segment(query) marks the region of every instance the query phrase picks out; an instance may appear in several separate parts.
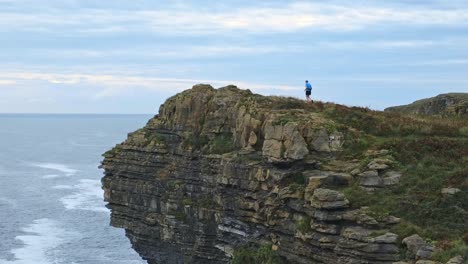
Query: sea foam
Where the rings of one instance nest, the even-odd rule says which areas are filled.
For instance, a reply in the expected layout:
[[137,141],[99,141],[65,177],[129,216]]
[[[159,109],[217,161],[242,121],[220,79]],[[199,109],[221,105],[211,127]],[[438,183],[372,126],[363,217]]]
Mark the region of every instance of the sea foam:
[[22,229],[23,232],[29,233],[30,234],[20,235],[15,238],[24,244],[24,247],[10,250],[16,260],[8,261],[0,259],[1,263],[8,264],[44,264],[57,263],[48,252],[64,243],[65,237],[68,236],[66,231],[58,226],[56,222],[46,218],[34,220],[32,224]]
[[65,176],[70,176],[74,175],[77,171],[76,169],[73,169],[67,166],[67,165],[56,163],[33,163],[30,165],[37,167],[45,169],[53,170],[61,172],[65,174]]
[[[103,198],[103,192],[101,188],[101,183],[99,180],[81,179],[78,184],[70,186],[77,191],[60,199],[66,209],[73,210],[73,209],[93,211],[100,212],[108,212],[104,205]],[[69,187],[61,186],[60,185],[61,190]]]

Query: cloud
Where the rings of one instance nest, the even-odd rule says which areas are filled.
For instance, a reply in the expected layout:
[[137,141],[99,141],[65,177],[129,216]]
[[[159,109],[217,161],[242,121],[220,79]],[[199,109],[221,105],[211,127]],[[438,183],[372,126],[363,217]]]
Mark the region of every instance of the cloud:
[[377,41],[347,41],[325,42],[320,42],[317,44],[321,47],[325,47],[333,49],[356,49],[361,50],[365,48],[378,49],[386,49],[388,48],[397,49],[420,48],[433,46],[452,45],[457,45],[461,43],[466,43],[466,40],[456,43],[451,41],[441,40],[436,41],[430,40],[403,40]]
[[0,86],[5,86],[12,85],[16,84],[16,81],[12,80],[0,80]]
[[325,3],[296,2],[272,7],[253,7],[229,8],[215,11],[187,5],[168,7],[164,9],[134,10],[110,9],[77,9],[72,13],[64,9],[44,9],[45,12],[31,14],[24,11],[4,11],[0,13],[0,25],[1,31],[27,30],[52,32],[58,29],[65,29],[72,34],[80,33],[85,34],[119,33],[128,32],[147,32],[169,34],[211,34],[237,31],[250,33],[291,32],[310,29],[317,30],[345,31],[371,28],[380,25],[396,24],[405,25],[434,25],[464,27],[468,26],[468,10],[463,8],[441,9],[434,7],[417,8],[413,6],[398,6],[392,7],[370,6],[354,6]]
[[[468,43],[468,39],[462,38],[453,38],[451,39],[425,40],[411,39],[389,40],[347,41],[319,41],[305,45],[272,43],[268,45],[263,45],[253,44],[249,46],[244,44],[238,46],[218,44],[196,45],[150,46],[143,46],[127,48],[113,48],[104,49],[97,47],[94,49],[65,48],[43,49],[32,48],[23,50],[22,54],[38,58],[73,59],[113,59],[117,58],[148,59],[170,59],[172,60],[210,58],[228,58],[240,56],[247,56],[271,54],[296,54],[309,52],[331,50],[348,50],[391,49],[412,49],[436,47],[465,47]],[[62,82],[57,79],[57,83]]]
[[430,60],[428,61],[414,62],[409,65],[420,66],[438,66],[457,65],[468,65],[468,59],[445,59],[443,60]]
[[[22,52],[35,56],[39,56],[59,58],[111,58],[115,57],[148,58],[162,58],[179,59],[202,58],[217,57],[215,58],[245,55],[253,55],[274,53],[281,52],[285,52],[283,47],[270,45],[266,46],[254,45],[250,46],[242,45],[238,46],[226,45],[200,45],[198,46],[168,46],[148,47],[142,46],[138,48],[133,47],[124,49],[119,48],[115,49],[35,49],[35,48]],[[291,51],[297,52],[301,47],[295,46],[287,48]]]
[[223,80],[188,79],[161,78],[142,76],[134,76],[103,74],[75,73],[55,73],[33,72],[25,72],[13,71],[11,72],[0,72],[0,78],[7,76],[19,84],[23,84],[23,82],[27,82],[27,86],[31,86],[31,82],[45,82],[52,85],[66,86],[83,85],[87,87],[95,87],[95,93],[91,94],[91,99],[96,100],[114,96],[118,96],[133,89],[143,89],[158,92],[169,92],[174,93],[187,89],[196,84],[201,83],[211,84],[215,87],[220,87],[234,84],[244,89],[250,89],[257,92],[278,91],[289,91],[297,89],[297,87],[285,85],[274,85],[248,82]]

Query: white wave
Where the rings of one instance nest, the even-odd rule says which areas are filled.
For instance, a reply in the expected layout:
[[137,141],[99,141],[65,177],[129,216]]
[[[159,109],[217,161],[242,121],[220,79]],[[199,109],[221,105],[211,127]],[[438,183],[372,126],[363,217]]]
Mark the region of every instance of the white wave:
[[49,256],[48,252],[53,249],[64,243],[64,238],[70,235],[56,224],[56,222],[46,218],[34,220],[32,224],[22,229],[23,232],[29,233],[30,234],[17,236],[16,239],[21,241],[24,245],[23,247],[11,250],[11,252],[14,256],[15,260],[11,261],[1,260],[1,263],[8,264],[44,264],[57,263]]
[[70,176],[74,175],[77,171],[76,169],[73,169],[67,166],[67,165],[56,163],[33,163],[30,165],[37,167],[45,169],[53,170],[61,172],[65,174],[65,176]]
[[52,187],[52,189],[65,190],[73,189],[73,186],[67,185],[56,185]]
[[73,188],[77,190],[75,193],[66,196],[60,199],[60,200],[64,205],[66,209],[73,210],[84,210],[100,212],[110,212],[105,208],[105,204],[103,200],[103,192],[101,188],[101,183],[99,180],[83,179],[77,184],[72,186]]
[[51,179],[60,177],[60,175],[54,174],[48,174],[41,177],[44,179]]

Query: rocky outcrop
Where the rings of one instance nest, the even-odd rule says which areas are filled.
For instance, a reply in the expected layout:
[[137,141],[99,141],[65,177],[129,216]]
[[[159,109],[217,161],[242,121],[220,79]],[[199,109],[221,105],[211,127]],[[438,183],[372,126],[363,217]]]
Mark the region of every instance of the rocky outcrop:
[[206,85],[198,85],[169,99],[159,108],[159,114],[150,120],[144,128],[129,134],[127,140],[106,153],[102,166],[106,174],[102,181],[105,199],[111,212],[111,225],[124,229],[134,248],[149,263],[229,263],[234,253],[241,247],[267,245],[281,257],[282,263],[340,263],[345,264],[364,263],[385,264],[399,261],[398,236],[387,231],[390,226],[398,222],[398,218],[389,216],[383,219],[376,219],[367,214],[366,208],[352,208],[346,196],[337,189],[357,181],[365,188],[380,188],[397,183],[401,175],[392,168],[394,162],[388,152],[382,151],[370,153],[365,164],[355,160],[337,160],[335,154],[343,145],[344,135],[338,131],[334,122],[315,112],[289,107],[302,102],[294,99],[259,96],[232,86],[216,89]]
[[397,106],[386,108],[385,111],[392,112],[399,112],[409,114],[429,115],[446,116],[455,116],[468,118],[468,93],[450,93],[448,94],[441,94],[437,96],[430,98],[419,100],[407,105]]

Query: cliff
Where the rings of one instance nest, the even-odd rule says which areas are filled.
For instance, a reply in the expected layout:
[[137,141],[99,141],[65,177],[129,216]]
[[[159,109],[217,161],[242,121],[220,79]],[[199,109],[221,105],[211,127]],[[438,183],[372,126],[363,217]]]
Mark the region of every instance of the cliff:
[[[450,157],[452,169],[440,175],[432,172],[436,180],[421,174],[419,169],[409,170],[410,164],[427,161],[415,153],[433,155],[433,148],[440,148],[440,144],[450,147],[452,154],[468,155],[467,140],[462,134],[467,123],[429,123],[398,115],[322,103],[308,104],[293,98],[265,97],[231,86],[215,89],[208,85],[197,85],[192,88],[169,98],[145,127],[129,134],[127,140],[104,154],[102,165],[106,173],[102,181],[105,199],[111,212],[111,225],[124,229],[134,248],[149,263],[350,263],[392,263],[404,258],[410,260],[434,258],[441,260],[468,253],[466,245],[443,256],[437,256],[455,247],[466,230],[467,214],[467,194],[466,165],[462,157]],[[400,242],[402,238],[416,233],[424,237],[448,242],[443,250],[425,243]],[[416,147],[433,136],[444,139],[440,142],[432,142],[422,151]],[[422,137],[395,142],[395,138],[407,137],[409,132]],[[459,187],[451,194],[441,194],[440,189],[453,187]],[[432,169],[446,165],[446,159],[439,158],[441,163],[434,162]],[[428,221],[427,214],[437,218],[439,214],[449,218]],[[420,195],[428,189],[436,194]],[[414,184],[426,177],[424,184]],[[444,148],[439,154],[448,156]],[[427,213],[427,206],[436,211]],[[407,122],[410,126],[402,126],[400,122]],[[429,126],[433,134],[426,135]]]
[[446,94],[441,94],[437,96],[431,98],[423,99],[419,100],[407,105],[398,106],[386,108],[385,111],[399,112],[409,114],[429,115],[446,116],[456,116],[461,117],[468,118],[468,93],[450,93]]

